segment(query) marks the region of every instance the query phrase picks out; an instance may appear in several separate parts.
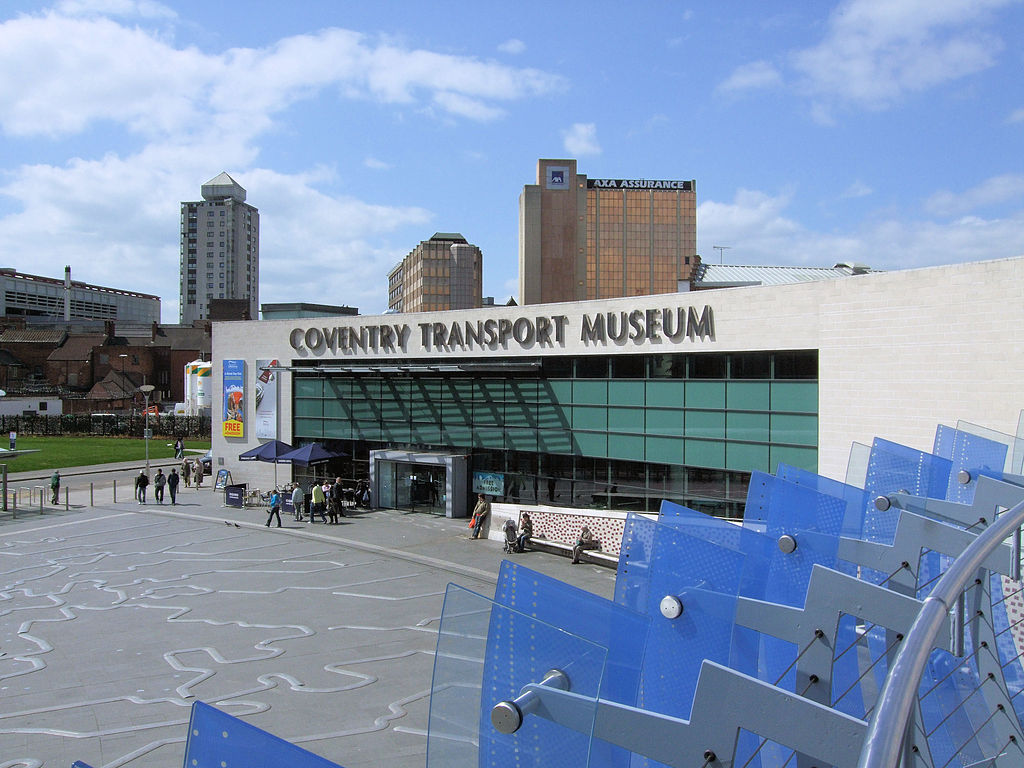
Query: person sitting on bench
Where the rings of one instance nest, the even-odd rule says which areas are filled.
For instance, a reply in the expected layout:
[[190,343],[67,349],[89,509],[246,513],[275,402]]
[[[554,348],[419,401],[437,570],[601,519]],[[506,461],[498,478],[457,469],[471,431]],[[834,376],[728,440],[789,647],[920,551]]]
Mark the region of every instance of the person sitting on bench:
[[528,512],[523,512],[519,528],[519,533],[516,546],[516,551],[521,553],[525,551],[525,547],[529,542],[529,540],[532,536],[532,521]]
[[581,529],[579,536],[574,544],[572,556],[572,564],[576,564],[580,562],[580,556],[584,550],[596,549],[600,549],[600,541],[594,537],[588,526],[584,525]]

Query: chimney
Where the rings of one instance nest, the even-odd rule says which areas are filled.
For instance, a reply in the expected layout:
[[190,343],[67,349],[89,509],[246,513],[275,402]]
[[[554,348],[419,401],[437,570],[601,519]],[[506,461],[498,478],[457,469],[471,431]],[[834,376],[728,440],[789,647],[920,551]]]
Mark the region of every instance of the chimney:
[[70,265],[65,265],[64,290],[64,322],[69,323],[71,319],[71,269]]

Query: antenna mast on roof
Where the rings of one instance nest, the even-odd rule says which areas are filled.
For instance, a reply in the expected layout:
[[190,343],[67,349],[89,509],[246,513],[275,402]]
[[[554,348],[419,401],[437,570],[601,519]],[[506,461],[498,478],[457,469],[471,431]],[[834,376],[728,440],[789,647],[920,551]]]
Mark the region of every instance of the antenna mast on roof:
[[731,246],[723,246],[713,245],[713,249],[718,250],[720,258],[720,264],[724,263],[723,262],[723,251],[731,248]]

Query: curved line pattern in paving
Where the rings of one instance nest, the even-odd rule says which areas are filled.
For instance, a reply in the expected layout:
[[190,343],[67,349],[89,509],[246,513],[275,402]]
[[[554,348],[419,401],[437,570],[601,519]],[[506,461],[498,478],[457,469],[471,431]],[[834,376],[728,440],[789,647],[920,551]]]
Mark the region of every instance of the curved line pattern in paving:
[[[423,766],[428,700],[438,617],[451,574],[408,559],[397,559],[327,541],[216,521],[94,510],[55,523],[39,519],[2,531],[0,546],[0,768],[38,768],[68,765],[77,758],[99,768],[180,768],[190,704],[198,698],[350,768],[373,765]],[[489,594],[492,585],[470,582],[470,587]]]

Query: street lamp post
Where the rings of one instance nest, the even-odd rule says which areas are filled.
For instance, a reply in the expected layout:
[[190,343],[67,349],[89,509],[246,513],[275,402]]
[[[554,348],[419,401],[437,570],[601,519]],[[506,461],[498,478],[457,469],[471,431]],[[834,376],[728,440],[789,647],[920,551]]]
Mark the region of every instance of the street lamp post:
[[149,450],[148,446],[150,434],[149,425],[149,397],[155,388],[153,385],[142,385],[137,390],[143,394],[145,403],[144,418],[144,433],[146,464],[146,476],[149,477],[150,471],[150,465]]
[[126,386],[125,365],[128,355],[123,353],[118,355],[121,360],[122,378],[120,383],[120,387],[122,391],[122,408],[126,405],[126,400],[127,390]]

